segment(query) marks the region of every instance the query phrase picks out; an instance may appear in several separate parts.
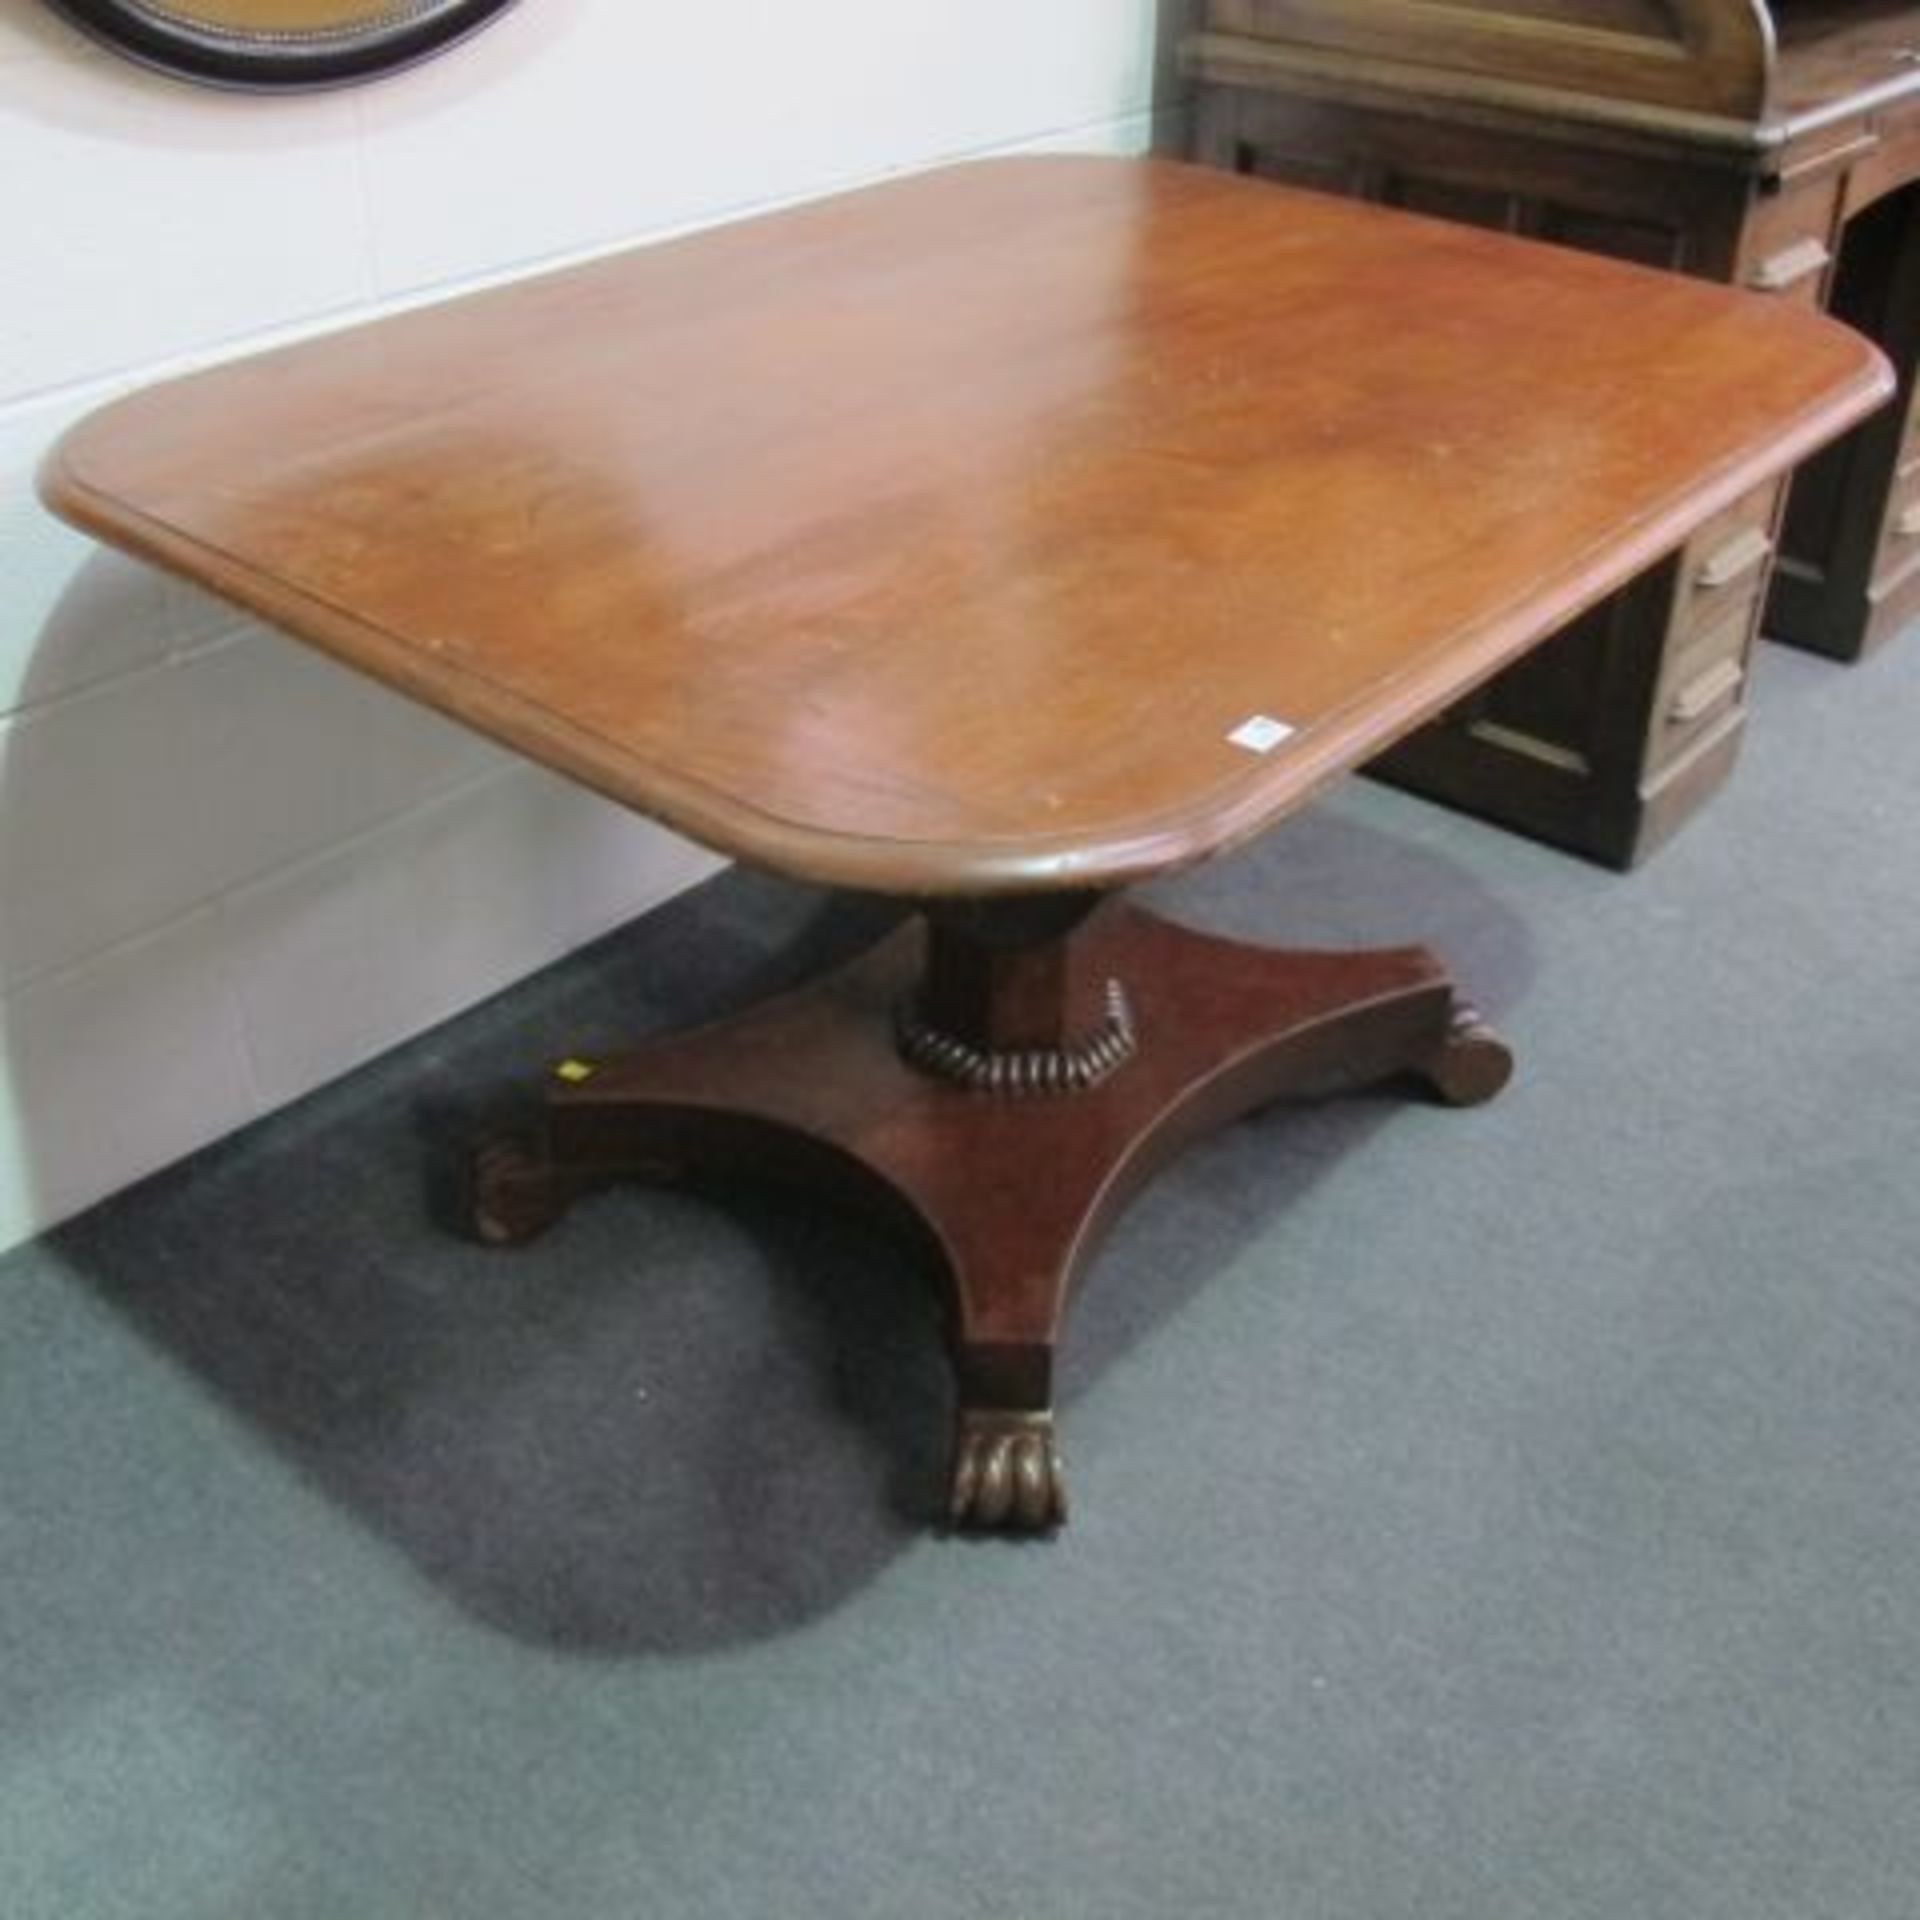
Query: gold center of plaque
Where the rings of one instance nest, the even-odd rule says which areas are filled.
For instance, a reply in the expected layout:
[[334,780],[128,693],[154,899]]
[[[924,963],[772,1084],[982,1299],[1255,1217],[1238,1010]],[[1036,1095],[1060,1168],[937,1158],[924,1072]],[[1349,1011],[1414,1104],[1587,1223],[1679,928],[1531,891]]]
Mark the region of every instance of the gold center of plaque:
[[428,10],[416,1],[409,5],[407,0],[150,0],[149,12],[191,26],[237,34],[330,35],[368,28]]

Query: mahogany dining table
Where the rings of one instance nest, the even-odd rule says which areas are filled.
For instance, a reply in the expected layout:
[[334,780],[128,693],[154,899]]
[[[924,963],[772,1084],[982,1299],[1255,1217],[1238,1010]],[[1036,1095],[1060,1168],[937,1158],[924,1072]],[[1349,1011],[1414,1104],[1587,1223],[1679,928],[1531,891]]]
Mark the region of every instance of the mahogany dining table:
[[48,458],[42,490],[57,512],[514,749],[743,863],[912,906],[900,928],[827,976],[712,1024],[552,1074],[539,1137],[491,1144],[477,1163],[475,1226],[491,1241],[522,1241],[606,1181],[697,1170],[793,1176],[903,1221],[947,1281],[959,1401],[949,1511],[954,1524],[1041,1531],[1066,1515],[1051,1379],[1068,1295],[1124,1201],[1183,1144],[1259,1104],[1403,1078],[1464,1106],[1500,1090],[1511,1060],[1425,948],[1313,953],[1252,946],[1179,925],[1126,899],[1127,888],[1221,854],[1279,821],[1887,399],[1892,376],[1874,348],[1813,310],[1550,246],[1149,158],[1035,157],[966,164],[875,186],[391,315],[149,388],[82,421]]

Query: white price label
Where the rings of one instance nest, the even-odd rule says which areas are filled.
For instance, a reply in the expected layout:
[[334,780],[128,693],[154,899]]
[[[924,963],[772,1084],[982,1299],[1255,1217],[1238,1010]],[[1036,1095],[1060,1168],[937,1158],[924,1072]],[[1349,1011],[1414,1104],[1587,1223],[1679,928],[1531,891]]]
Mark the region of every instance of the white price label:
[[1291,737],[1295,729],[1287,723],[1264,714],[1256,714],[1245,720],[1226,736],[1229,742],[1253,753],[1266,754]]

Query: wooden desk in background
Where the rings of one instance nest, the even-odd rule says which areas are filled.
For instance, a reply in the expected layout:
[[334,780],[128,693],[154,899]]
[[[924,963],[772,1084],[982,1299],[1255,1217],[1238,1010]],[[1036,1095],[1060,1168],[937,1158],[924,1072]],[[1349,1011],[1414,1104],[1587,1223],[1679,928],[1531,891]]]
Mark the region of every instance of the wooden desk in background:
[[[1197,153],[1212,164],[1606,253],[1826,307],[1883,345],[1899,369],[1902,399],[1804,467],[1783,509],[1778,486],[1761,486],[1672,557],[1390,757],[1380,770],[1405,785],[1612,864],[1630,865],[1688,817],[1730,771],[1744,723],[1746,665],[1757,624],[1772,638],[1850,660],[1920,615],[1920,422],[1910,406],[1920,329],[1920,12],[1912,0],[1292,0],[1205,0],[1185,60],[1199,84]],[[1670,430],[1692,431],[1684,406]]]
[[1337,955],[1266,951],[1179,928],[1118,898],[1127,886],[1217,854],[1279,820],[1881,402],[1889,377],[1870,347],[1811,312],[1582,256],[1165,163],[1055,158],[977,165],[869,190],[373,324],[153,389],[81,423],[49,464],[47,498],[74,522],[204,584],[393,686],[725,853],[811,882],[902,897],[921,910],[900,934],[819,984],[551,1088],[545,1139],[485,1156],[478,1221],[490,1238],[522,1239],[605,1179],[712,1161],[838,1187],[915,1225],[951,1283],[961,1399],[952,1510],[960,1522],[1042,1527],[1064,1514],[1050,1381],[1067,1291],[1127,1195],[1181,1144],[1260,1102],[1412,1074],[1461,1104],[1497,1091],[1509,1062],[1424,949]]

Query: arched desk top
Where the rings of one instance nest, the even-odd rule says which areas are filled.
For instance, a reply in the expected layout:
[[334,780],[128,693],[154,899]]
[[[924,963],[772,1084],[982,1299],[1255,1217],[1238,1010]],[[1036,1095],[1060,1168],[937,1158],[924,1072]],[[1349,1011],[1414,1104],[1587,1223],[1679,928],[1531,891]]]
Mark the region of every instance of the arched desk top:
[[[1813,311],[1583,255],[1159,161],[1043,157],[967,165],[838,197],[403,314],[151,388],[82,422],[48,460],[45,497],[77,525],[197,581],[400,690],[730,855],[814,881],[926,897],[1109,888],[1204,858],[1281,817],[1671,549],[1709,516],[1847,427],[1892,390],[1877,352]],[[1257,715],[1291,730],[1263,752],[1231,738]]]

